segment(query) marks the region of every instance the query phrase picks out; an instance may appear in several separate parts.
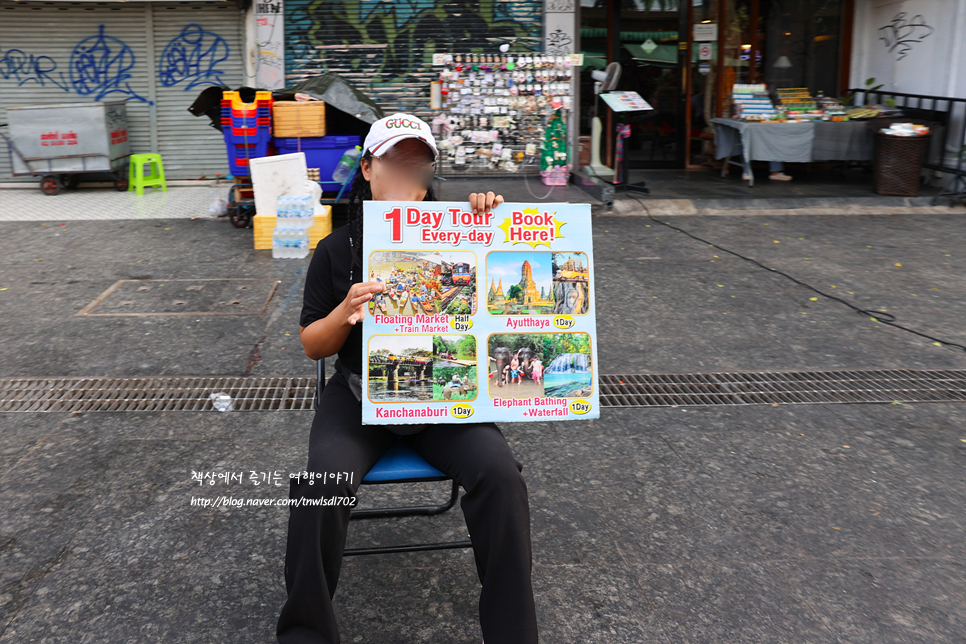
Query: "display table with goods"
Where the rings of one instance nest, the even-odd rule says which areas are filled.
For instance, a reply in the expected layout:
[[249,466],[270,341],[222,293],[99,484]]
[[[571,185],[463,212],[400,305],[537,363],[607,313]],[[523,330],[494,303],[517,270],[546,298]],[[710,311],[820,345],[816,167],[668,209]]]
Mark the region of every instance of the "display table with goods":
[[755,184],[750,162],[757,161],[804,163],[819,161],[872,161],[874,157],[874,133],[867,125],[867,121],[889,112],[888,108],[874,106],[845,108],[837,100],[822,96],[812,97],[805,88],[784,88],[776,90],[778,100],[773,102],[764,84],[735,84],[732,95],[732,118],[713,118],[716,159],[724,159],[721,176],[726,176],[730,165],[740,166],[751,187]]

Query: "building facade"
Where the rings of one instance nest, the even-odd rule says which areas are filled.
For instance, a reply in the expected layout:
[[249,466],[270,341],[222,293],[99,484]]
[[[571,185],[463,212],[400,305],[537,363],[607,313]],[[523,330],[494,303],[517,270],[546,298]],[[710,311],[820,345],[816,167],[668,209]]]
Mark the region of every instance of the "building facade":
[[[843,96],[848,89],[870,84],[892,92],[966,98],[966,52],[958,36],[966,24],[966,0],[580,0],[580,48],[587,61],[582,72],[580,135],[589,136],[591,118],[598,113],[614,127],[617,118],[595,102],[590,72],[616,60],[621,66],[620,89],[637,91],[656,109],[620,117],[631,125],[631,136],[624,144],[631,168],[682,168],[708,160],[711,119],[726,114],[733,83],[765,83],[772,87],[807,88],[812,95]],[[950,116],[951,141],[961,141],[961,116],[957,112]],[[612,135],[602,142],[603,159],[613,159]]]

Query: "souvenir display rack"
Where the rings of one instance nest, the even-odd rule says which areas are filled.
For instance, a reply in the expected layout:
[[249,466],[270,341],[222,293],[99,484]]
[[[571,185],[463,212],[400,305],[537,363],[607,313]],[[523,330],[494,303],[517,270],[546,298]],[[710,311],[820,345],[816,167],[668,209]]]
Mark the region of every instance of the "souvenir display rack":
[[431,123],[441,152],[437,173],[448,177],[463,174],[507,175],[552,173],[556,179],[570,170],[569,141],[561,139],[561,126],[557,125],[548,133],[550,123],[568,124],[582,55],[551,56],[532,53],[516,54],[457,54],[433,54],[434,69],[439,71],[438,92],[440,108]]

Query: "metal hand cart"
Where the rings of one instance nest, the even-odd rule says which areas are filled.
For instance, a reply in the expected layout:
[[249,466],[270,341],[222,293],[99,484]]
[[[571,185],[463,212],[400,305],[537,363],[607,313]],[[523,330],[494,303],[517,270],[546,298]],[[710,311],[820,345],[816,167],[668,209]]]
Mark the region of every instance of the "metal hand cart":
[[85,173],[105,173],[113,176],[115,188],[119,191],[127,191],[130,149],[125,103],[119,101],[7,107],[9,134],[0,133],[7,143],[14,176],[41,176],[40,187],[45,194],[55,195],[78,184],[79,175]]
[[241,183],[237,184],[233,184],[229,190],[227,199],[228,203],[227,209],[229,218],[233,226],[240,228],[250,227],[252,223],[252,219],[255,213],[255,204],[253,184],[249,183]]
[[[256,214],[253,183],[240,183],[231,185],[227,198],[228,204],[228,215],[231,222],[235,227],[242,228],[252,227],[252,217]],[[341,202],[351,179],[355,174],[361,162],[361,155],[356,159],[347,179],[343,181],[335,198],[323,198],[319,201],[324,205],[329,205],[333,206]],[[349,198],[347,194],[344,198],[347,203]]]

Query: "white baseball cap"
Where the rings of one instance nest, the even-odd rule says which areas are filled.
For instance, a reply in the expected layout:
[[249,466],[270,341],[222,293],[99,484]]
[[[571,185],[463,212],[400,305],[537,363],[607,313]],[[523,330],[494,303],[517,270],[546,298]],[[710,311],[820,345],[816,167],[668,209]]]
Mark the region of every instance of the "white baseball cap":
[[380,119],[373,123],[364,143],[364,150],[371,152],[372,156],[380,157],[397,142],[409,138],[416,138],[422,140],[432,149],[435,158],[439,155],[434,137],[428,124],[414,115],[403,113],[396,113]]

